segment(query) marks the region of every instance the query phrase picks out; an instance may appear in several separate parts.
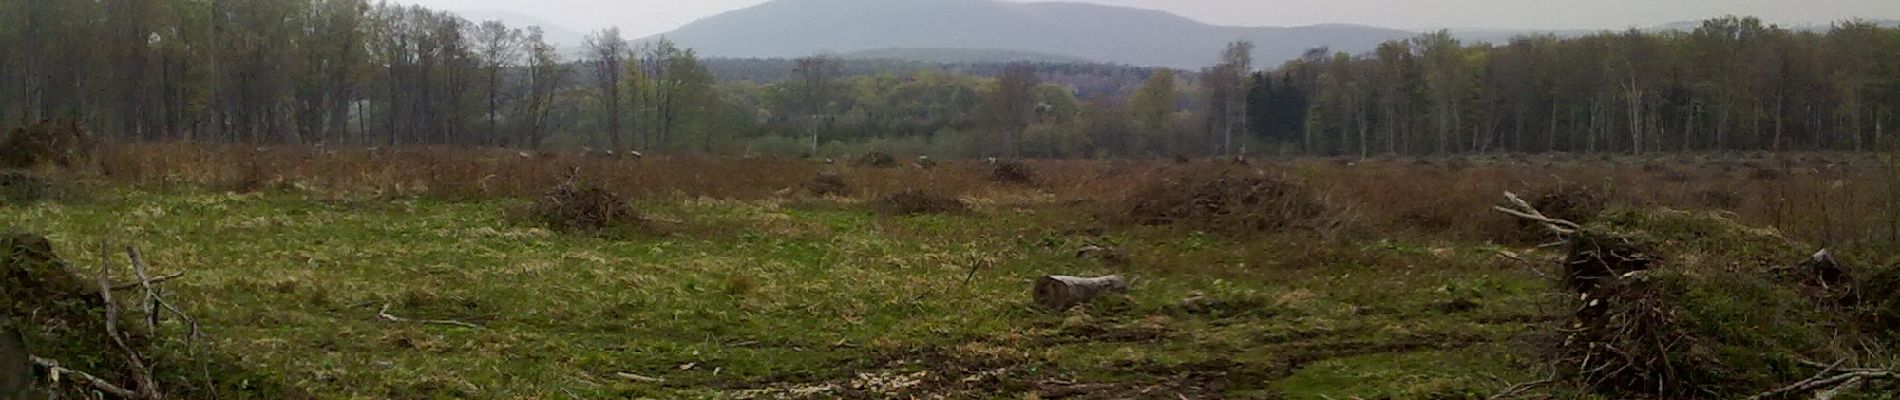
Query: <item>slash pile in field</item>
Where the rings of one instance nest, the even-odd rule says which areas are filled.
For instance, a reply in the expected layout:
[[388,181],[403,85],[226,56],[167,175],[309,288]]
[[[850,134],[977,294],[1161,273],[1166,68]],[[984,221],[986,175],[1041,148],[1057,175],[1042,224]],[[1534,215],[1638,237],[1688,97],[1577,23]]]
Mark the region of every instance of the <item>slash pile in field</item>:
[[1329,204],[1317,191],[1290,177],[1259,171],[1215,168],[1193,170],[1175,178],[1159,182],[1140,189],[1121,203],[1121,218],[1132,223],[1155,226],[1172,225],[1219,231],[1238,232],[1258,232],[1305,229],[1324,231],[1338,227],[1342,220],[1341,213]]
[[40,166],[76,167],[88,160],[95,144],[91,135],[84,125],[74,120],[52,120],[16,129],[0,138],[0,167],[13,168],[30,168]]
[[877,152],[873,152],[864,155],[854,161],[855,165],[860,167],[879,168],[894,168],[898,166],[896,158],[887,153]]
[[[125,359],[120,358],[106,329],[106,305],[99,296],[99,286],[76,274],[54,251],[51,244],[42,236],[9,230],[0,232],[0,318],[14,319],[33,355],[56,358],[67,365],[87,369],[104,379],[117,382],[128,381],[130,377],[124,372],[136,370]],[[132,332],[124,337],[131,348],[144,348],[146,335]]]
[[891,215],[907,215],[938,214],[968,211],[969,205],[958,198],[917,189],[909,189],[886,196],[879,200],[875,206],[880,212]]
[[994,182],[1010,184],[1029,185],[1034,184],[1036,180],[1036,174],[1033,168],[1026,163],[1019,161],[1011,160],[997,163],[991,173],[990,180]]
[[805,184],[805,188],[807,192],[814,196],[824,197],[837,196],[848,196],[851,192],[850,186],[843,177],[835,174],[821,174],[816,176]]
[[570,179],[569,181],[548,191],[537,199],[532,206],[531,213],[536,220],[558,230],[590,232],[598,232],[613,228],[641,223],[641,216],[631,208],[621,196],[600,187]]
[[1849,307],[1840,307],[1840,293],[1851,290],[1851,278],[1832,278],[1836,288],[1818,288],[1801,272],[1814,268],[1792,267],[1802,260],[1798,245],[1769,230],[1751,228],[1715,215],[1666,210],[1612,211],[1587,226],[1547,217],[1512,195],[1516,208],[1502,208],[1569,238],[1561,286],[1572,307],[1568,322],[1561,327],[1552,360],[1560,377],[1585,389],[1617,398],[1741,398],[1775,389],[1825,371],[1813,361],[1857,360],[1876,364],[1895,359],[1880,346],[1863,346],[1885,340]]

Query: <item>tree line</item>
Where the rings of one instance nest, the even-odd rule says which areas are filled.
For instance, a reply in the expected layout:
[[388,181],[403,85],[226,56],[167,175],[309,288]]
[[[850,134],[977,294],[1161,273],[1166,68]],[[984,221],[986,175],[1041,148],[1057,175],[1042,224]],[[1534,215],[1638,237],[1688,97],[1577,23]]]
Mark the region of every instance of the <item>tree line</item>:
[[1705,21],[1693,31],[1648,32],[1633,30],[1575,37],[1523,36],[1501,44],[1465,44],[1443,32],[1383,44],[1375,51],[1357,55],[1316,50],[1273,71],[1254,74],[1250,97],[1261,111],[1253,115],[1263,139],[1297,151],[1319,154],[1435,154],[1485,152],[1605,152],[1628,153],[1757,150],[1865,150],[1890,141],[1900,109],[1900,31],[1858,21],[1842,22],[1825,31],[1793,30],[1764,24],[1756,18],[1729,17]]
[[1498,152],[1626,152],[1749,150],[1858,150],[1886,142],[1900,108],[1900,31],[1852,21],[1825,31],[1791,31],[1748,18],[1716,18],[1689,32],[1609,32],[1578,37],[1524,36],[1502,44],[1464,43],[1444,32],[1390,42],[1362,55],[1317,49],[1271,70],[1256,70],[1250,43],[1235,42],[1217,55],[1216,65],[1197,72],[1073,63],[941,65],[817,56],[793,60],[709,60],[665,40],[628,40],[616,28],[593,32],[579,49],[562,49],[544,39],[538,28],[468,21],[450,13],[368,0],[0,0],[0,130],[58,117],[84,121],[103,136],[120,140],[271,144],[447,145],[763,155],[834,156],[874,151],[956,157],[1128,157],[1275,154],[1351,155]]

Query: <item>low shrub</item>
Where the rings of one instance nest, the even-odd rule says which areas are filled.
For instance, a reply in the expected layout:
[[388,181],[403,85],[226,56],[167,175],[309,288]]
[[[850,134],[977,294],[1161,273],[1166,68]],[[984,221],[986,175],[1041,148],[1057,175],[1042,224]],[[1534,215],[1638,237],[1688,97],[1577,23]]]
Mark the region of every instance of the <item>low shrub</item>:
[[0,206],[15,204],[25,204],[35,202],[50,196],[53,187],[52,183],[42,177],[21,171],[0,171]]

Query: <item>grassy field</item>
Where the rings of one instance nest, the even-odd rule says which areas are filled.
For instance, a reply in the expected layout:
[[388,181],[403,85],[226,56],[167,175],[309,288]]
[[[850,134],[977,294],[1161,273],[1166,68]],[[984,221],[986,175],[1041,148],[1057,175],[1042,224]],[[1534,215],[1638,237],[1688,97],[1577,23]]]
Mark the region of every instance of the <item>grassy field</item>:
[[[1044,183],[1027,187],[991,184],[953,169],[930,172],[802,166],[781,175],[808,177],[818,167],[843,170],[864,187],[860,196],[819,198],[793,194],[798,178],[743,176],[761,188],[680,179],[672,188],[651,183],[628,194],[650,223],[637,233],[604,236],[553,231],[521,216],[537,183],[477,177],[524,188],[494,193],[392,193],[401,179],[344,191],[341,179],[377,180],[363,175],[273,174],[250,189],[154,163],[87,180],[67,199],[0,206],[0,224],[45,234],[75,266],[98,265],[100,241],[140,247],[156,272],[188,274],[169,283],[173,299],[205,327],[208,353],[235,371],[217,374],[218,398],[1212,398],[1269,399],[1487,398],[1511,385],[1549,377],[1550,328],[1571,311],[1538,270],[1553,271],[1561,250],[1540,250],[1514,225],[1478,204],[1456,211],[1454,205],[1495,200],[1509,166],[1447,170],[1395,162],[1356,172],[1322,159],[1287,167],[1354,213],[1354,228],[1335,233],[1305,231],[1217,233],[1191,227],[1120,224],[1102,218],[1110,197],[1130,193],[1114,183],[1075,178],[1121,172],[1135,180],[1167,167],[1046,165]],[[1030,303],[1030,284],[1039,276],[1122,274],[1134,282],[1129,294],[1066,311],[1042,311]],[[968,213],[898,216],[870,211],[875,194],[908,179],[932,184],[975,205]],[[1664,203],[1751,178],[1690,186],[1607,185],[1626,197]],[[1366,193],[1400,193],[1437,184],[1443,194],[1381,209]],[[1125,263],[1076,256],[1088,244],[1111,245],[1127,255]],[[479,328],[380,319],[383,312],[413,320],[456,320]],[[1404,183],[1403,167],[1451,179]],[[1325,183],[1348,174],[1388,185]],[[418,183],[435,189],[499,186],[465,181],[461,185]],[[1544,395],[1588,398],[1559,386]]]

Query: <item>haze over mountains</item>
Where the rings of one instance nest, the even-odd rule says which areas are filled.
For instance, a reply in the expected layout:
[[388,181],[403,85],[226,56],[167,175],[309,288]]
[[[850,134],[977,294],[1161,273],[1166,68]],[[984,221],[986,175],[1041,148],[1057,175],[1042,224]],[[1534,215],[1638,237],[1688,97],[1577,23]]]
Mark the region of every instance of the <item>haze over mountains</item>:
[[1411,36],[1413,32],[1355,25],[1326,25],[1285,28],[1226,27],[1210,25],[1166,12],[1080,3],[1021,3],[991,0],[779,0],[702,19],[662,36],[711,56],[738,57],[800,57],[820,53],[845,53],[888,48],[1007,49],[1132,65],[1195,68],[1213,64],[1226,42],[1251,39],[1258,47],[1256,58],[1267,64],[1294,57],[1310,48],[1324,46],[1346,49],[1370,48],[1386,40]]
[[[707,17],[647,40],[664,37],[707,57],[752,58],[793,58],[827,53],[855,59],[880,58],[945,63],[1028,61],[1063,62],[1086,61],[1145,66],[1197,69],[1214,64],[1224,45],[1235,40],[1250,40],[1258,47],[1254,56],[1260,67],[1271,67],[1319,46],[1352,53],[1367,52],[1383,42],[1415,36],[1419,32],[1359,25],[1335,24],[1292,27],[1244,27],[1211,25],[1162,11],[1071,2],[1019,2],[995,0],[779,0]],[[581,46],[582,34],[522,14],[497,11],[463,11],[470,20],[499,19],[514,26],[541,25],[548,30],[548,39],[565,47]],[[1527,31],[1484,29],[1465,29],[1452,32],[1466,40],[1503,41]],[[1651,28],[1692,30],[1699,22],[1688,21]],[[1571,30],[1549,32],[1561,36],[1583,35],[1595,31]]]
[[567,47],[581,46],[586,34],[580,31],[557,25],[537,17],[516,12],[490,9],[481,10],[456,10],[455,13],[468,20],[477,22],[495,20],[500,21],[511,27],[524,28],[531,26],[538,26],[543,29],[545,40],[558,46]]

